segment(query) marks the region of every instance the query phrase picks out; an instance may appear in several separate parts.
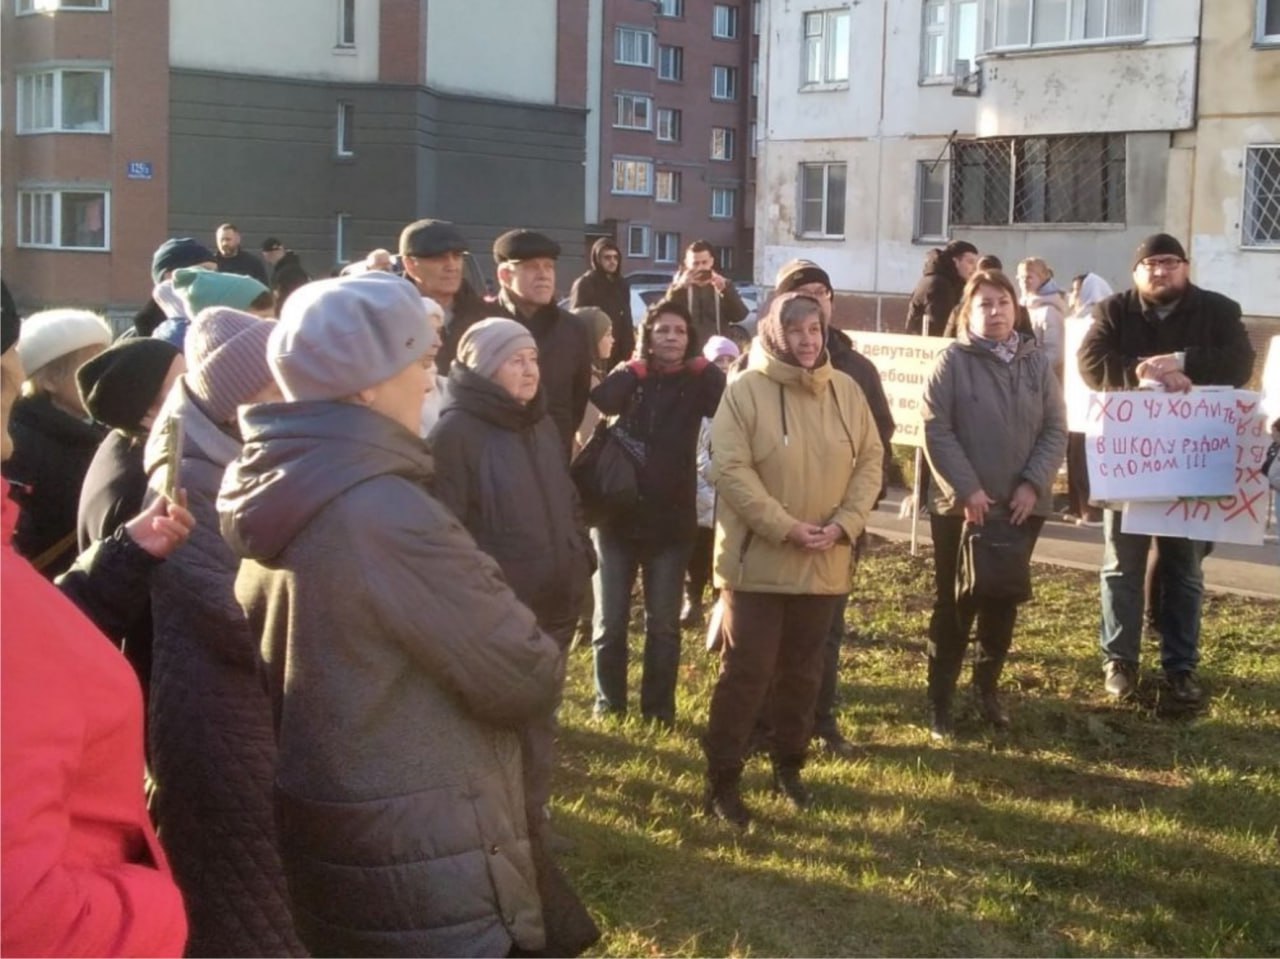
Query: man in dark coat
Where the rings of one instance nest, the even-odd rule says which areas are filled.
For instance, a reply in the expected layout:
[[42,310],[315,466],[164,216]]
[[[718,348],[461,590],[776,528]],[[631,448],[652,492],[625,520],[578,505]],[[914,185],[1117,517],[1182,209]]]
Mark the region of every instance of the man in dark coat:
[[[1146,238],[1135,251],[1133,266],[1134,288],[1109,297],[1094,306],[1094,320],[1078,352],[1079,370],[1087,385],[1096,390],[1134,390],[1144,382],[1158,382],[1166,392],[1187,392],[1195,385],[1242,386],[1251,376],[1254,357],[1237,302],[1189,282],[1189,263],[1180,241],[1165,233]],[[1101,571],[1102,641],[1106,692],[1117,698],[1129,698],[1136,686],[1143,617],[1143,587],[1151,536],[1121,531],[1121,509],[1104,511],[1104,557]],[[1182,537],[1157,536],[1156,543],[1160,597],[1157,628],[1160,635],[1162,664],[1174,700],[1189,706],[1198,704],[1203,694],[1195,673],[1199,658],[1199,636],[1203,578],[1201,563],[1211,544]]]
[[711,335],[726,335],[730,327],[743,321],[750,312],[732,282],[718,272],[713,248],[708,241],[700,239],[693,242],[686,249],[682,266],[668,290],[665,298],[678,300],[689,312],[693,321],[694,347],[699,351]]
[[465,277],[464,267],[469,245],[455,225],[448,221],[426,218],[407,224],[401,232],[399,243],[405,278],[412,282],[421,296],[433,299],[444,311],[444,327],[436,360],[437,369],[441,376],[447,376],[462,335],[472,324],[490,315],[487,304],[470,286]]
[[914,335],[942,336],[952,312],[960,300],[966,281],[976,268],[979,257],[978,249],[968,241],[954,240],[942,248],[932,250],[926,255],[923,273],[911,296],[904,332]]
[[493,252],[500,288],[496,303],[489,304],[489,314],[516,320],[530,331],[538,347],[541,378],[540,392],[545,395],[548,411],[560,434],[567,458],[570,454],[576,430],[582,421],[591,388],[592,363],[596,346],[586,325],[581,319],[556,305],[556,263],[560,253],[560,245],[541,233],[516,228],[503,234],[494,243]]
[[593,244],[590,257],[591,268],[574,281],[570,294],[570,308],[575,310],[585,306],[594,306],[604,310],[610,317],[614,343],[607,365],[610,370],[619,363],[631,359],[635,346],[634,322],[631,311],[629,282],[622,275],[620,250],[612,238],[602,237]]
[[231,223],[223,223],[217,229],[215,238],[217,247],[216,267],[218,272],[242,274],[256,279],[265,286],[270,286],[266,267],[261,259],[241,248],[241,235],[237,227]]

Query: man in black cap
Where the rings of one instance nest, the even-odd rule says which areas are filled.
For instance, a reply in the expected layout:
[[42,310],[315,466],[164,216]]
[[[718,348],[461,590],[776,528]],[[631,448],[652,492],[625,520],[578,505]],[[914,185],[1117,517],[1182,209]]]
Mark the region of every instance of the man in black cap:
[[502,234],[494,243],[493,252],[500,289],[496,303],[491,305],[490,315],[509,317],[528,328],[538,346],[541,377],[540,392],[545,396],[549,414],[559,430],[567,458],[571,452],[574,434],[582,420],[591,386],[592,361],[595,350],[591,333],[579,318],[556,305],[556,263],[560,253],[560,245],[541,233],[517,228]]
[[[1187,392],[1195,385],[1243,386],[1252,373],[1254,354],[1242,322],[1240,305],[1223,295],[1198,288],[1189,281],[1189,263],[1181,242],[1162,232],[1148,237],[1138,246],[1133,259],[1133,289],[1113,295],[1094,306],[1094,321],[1078,352],[1079,369],[1087,385],[1096,390],[1131,390],[1151,384],[1170,392]],[[1101,576],[1102,627],[1101,635],[1106,691],[1115,698],[1127,698],[1135,691],[1143,617],[1143,585],[1151,536],[1121,532],[1121,509],[1104,510],[1104,554]],[[1201,563],[1211,544],[1181,537],[1157,536],[1156,540],[1160,601],[1158,613],[1162,663],[1173,701],[1192,706],[1200,702],[1203,693],[1196,677],[1203,582]]]
[[486,305],[465,279],[464,260],[469,245],[459,230],[451,222],[428,218],[415,221],[404,227],[400,236],[399,251],[403,264],[405,278],[413,282],[421,296],[432,298],[444,312],[444,328],[436,362],[440,375],[447,375],[462,335],[468,327],[487,316]]

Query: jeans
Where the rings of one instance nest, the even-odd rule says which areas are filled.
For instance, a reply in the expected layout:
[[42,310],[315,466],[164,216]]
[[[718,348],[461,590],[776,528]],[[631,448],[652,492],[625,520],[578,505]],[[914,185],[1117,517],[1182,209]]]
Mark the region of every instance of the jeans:
[[643,717],[671,725],[675,718],[675,690],[677,682],[681,641],[679,620],[684,578],[692,542],[656,543],[632,540],[604,526],[592,531],[600,565],[593,579],[595,612],[593,640],[596,696],[595,715],[625,714],[627,705],[628,630],[630,619],[632,589],[638,572],[641,576],[644,596],[645,633],[640,704]]
[[[1144,586],[1151,535],[1121,533],[1122,511],[1107,509],[1104,514],[1104,554],[1100,577],[1102,614],[1100,644],[1104,659],[1138,664],[1143,624]],[[1161,638],[1161,659],[1163,668],[1170,672],[1194,670],[1199,662],[1199,632],[1204,583],[1201,565],[1211,543],[1177,537],[1155,537],[1159,568],[1159,606],[1157,628]]]

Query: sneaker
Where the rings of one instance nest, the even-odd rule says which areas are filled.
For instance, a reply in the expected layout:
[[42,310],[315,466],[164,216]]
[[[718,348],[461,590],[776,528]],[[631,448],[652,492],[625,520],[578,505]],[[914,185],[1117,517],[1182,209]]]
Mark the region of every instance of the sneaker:
[[720,819],[742,830],[747,830],[751,821],[751,814],[741,798],[737,782],[719,782],[708,785],[704,796],[704,812],[707,816]]
[[829,734],[817,736],[820,747],[826,753],[836,758],[851,759],[857,756],[857,748],[841,734],[836,731]]
[[1198,705],[1203,697],[1203,690],[1193,670],[1172,672],[1166,676],[1171,697],[1176,702],[1186,705]]
[[774,792],[783,796],[796,810],[803,810],[809,807],[812,800],[811,793],[802,781],[799,769],[792,767],[783,767],[774,769],[773,784]]
[[1109,660],[1104,667],[1105,685],[1105,690],[1111,697],[1119,699],[1126,699],[1132,696],[1136,690],[1137,670],[1136,664],[1131,663],[1121,660]]

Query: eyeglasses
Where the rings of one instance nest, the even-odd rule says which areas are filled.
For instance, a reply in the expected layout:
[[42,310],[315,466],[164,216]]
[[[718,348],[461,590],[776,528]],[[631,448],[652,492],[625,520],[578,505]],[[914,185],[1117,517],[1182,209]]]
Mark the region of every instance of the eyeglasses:
[[1176,269],[1187,260],[1176,256],[1162,256],[1142,260],[1139,264],[1146,272],[1153,272],[1157,270],[1168,272]]

